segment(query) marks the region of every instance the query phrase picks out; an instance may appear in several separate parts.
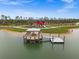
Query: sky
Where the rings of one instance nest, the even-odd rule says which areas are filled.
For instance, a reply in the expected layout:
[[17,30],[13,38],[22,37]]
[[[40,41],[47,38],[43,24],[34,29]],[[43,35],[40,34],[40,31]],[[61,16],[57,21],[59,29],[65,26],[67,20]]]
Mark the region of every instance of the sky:
[[38,17],[42,17],[46,16],[50,18],[56,17],[57,18],[79,18],[79,0],[0,0],[0,16],[2,14],[10,16],[13,18],[16,16],[30,17],[34,17],[34,18]]

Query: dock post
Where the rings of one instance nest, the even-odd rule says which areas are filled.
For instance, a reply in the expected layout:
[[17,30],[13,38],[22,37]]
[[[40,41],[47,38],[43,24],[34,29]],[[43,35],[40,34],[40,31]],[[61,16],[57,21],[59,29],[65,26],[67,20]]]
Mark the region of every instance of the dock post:
[[60,37],[60,34],[58,34],[58,37]]
[[63,45],[63,49],[64,51],[65,43],[65,35],[63,39],[64,43]]
[[65,35],[63,39],[64,41],[65,43]]

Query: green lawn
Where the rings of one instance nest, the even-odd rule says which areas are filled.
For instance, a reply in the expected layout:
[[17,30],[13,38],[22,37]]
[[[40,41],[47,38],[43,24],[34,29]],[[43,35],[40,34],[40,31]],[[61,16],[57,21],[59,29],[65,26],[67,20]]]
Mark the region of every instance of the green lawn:
[[70,30],[69,29],[75,28],[79,28],[79,26],[67,26],[63,27],[56,28],[44,29],[40,30],[44,33],[66,33]]
[[53,28],[49,29],[42,29],[41,31],[44,33],[64,33],[68,32],[68,29],[66,28]]
[[[59,34],[63,33],[67,33],[69,30],[70,29],[75,28],[79,28],[79,26],[67,26],[63,27],[54,28],[44,29],[40,30],[44,33],[61,33]],[[16,28],[4,27],[0,27],[0,29],[6,29],[12,31],[21,32],[25,32],[27,30],[25,29]]]
[[4,29],[17,32],[25,32],[26,30],[26,29],[14,28],[4,27],[0,27],[0,29]]
[[7,30],[19,32],[25,32],[26,30],[26,29],[14,28],[7,28]]

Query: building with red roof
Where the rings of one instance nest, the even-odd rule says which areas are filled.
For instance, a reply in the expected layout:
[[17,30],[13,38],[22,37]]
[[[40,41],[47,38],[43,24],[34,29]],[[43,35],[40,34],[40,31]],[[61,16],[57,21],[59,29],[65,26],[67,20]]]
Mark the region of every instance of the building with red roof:
[[47,22],[41,21],[37,21],[33,24],[36,26],[41,27],[45,27],[46,23]]

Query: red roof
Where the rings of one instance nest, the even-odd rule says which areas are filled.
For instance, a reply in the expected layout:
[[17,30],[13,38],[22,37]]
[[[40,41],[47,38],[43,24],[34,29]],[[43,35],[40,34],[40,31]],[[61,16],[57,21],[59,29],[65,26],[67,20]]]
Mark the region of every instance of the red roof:
[[35,24],[40,25],[44,25],[46,23],[43,21],[38,21],[36,22],[35,23]]

